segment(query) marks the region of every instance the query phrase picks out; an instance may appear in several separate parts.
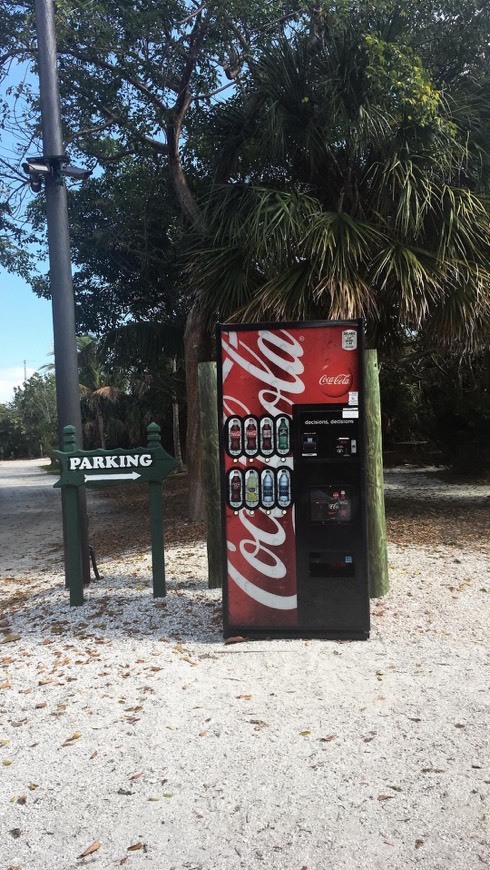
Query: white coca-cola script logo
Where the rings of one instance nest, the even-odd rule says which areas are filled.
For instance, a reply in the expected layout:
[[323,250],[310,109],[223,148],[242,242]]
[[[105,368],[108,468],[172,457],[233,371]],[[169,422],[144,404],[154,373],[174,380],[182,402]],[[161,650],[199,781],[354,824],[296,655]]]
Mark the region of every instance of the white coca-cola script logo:
[[323,392],[328,396],[332,398],[339,398],[347,393],[351,388],[353,381],[353,376],[351,371],[347,367],[342,371],[338,371],[337,366],[329,360],[324,367],[320,376],[318,382]]
[[319,380],[319,385],[333,384],[336,385],[350,385],[352,381],[352,375],[344,374],[340,374],[335,376],[330,376],[322,375]]
[[[293,401],[288,395],[297,395],[303,393],[306,385],[300,376],[304,374],[304,366],[301,360],[303,353],[303,347],[292,335],[284,330],[274,333],[268,330],[263,330],[258,332],[257,352],[240,336],[248,333],[231,332],[222,338],[223,348],[228,358],[223,365],[223,382],[225,387],[226,378],[235,363],[260,383],[265,385],[267,389],[258,389],[258,397],[264,412],[274,415],[278,413],[288,413]],[[239,396],[224,395],[225,412],[229,414],[238,413],[230,409],[235,406],[243,406]]]
[[[226,379],[236,364],[257,382],[257,394],[262,412],[273,416],[290,413],[293,400],[304,392],[305,384],[302,378],[305,369],[301,358],[304,352],[301,344],[287,330],[262,330],[250,337],[247,331],[231,331],[221,337],[224,353],[223,372],[224,412],[226,416],[236,413],[245,408],[242,395],[232,395],[226,391]],[[253,515],[244,511],[240,512],[240,522],[245,534],[239,542],[227,541],[229,577],[251,598],[261,604],[276,610],[294,610],[297,606],[297,595],[282,595],[263,589],[246,576],[235,561],[237,555],[248,565],[250,577],[259,577],[266,581],[282,580],[287,574],[286,565],[281,557],[288,542],[284,519],[294,535],[292,517],[275,517],[258,509]],[[289,548],[294,552],[294,540],[291,539]]]
[[[251,537],[242,539],[239,544],[239,551],[249,565],[257,572],[263,576],[272,580],[282,579],[286,573],[286,568],[283,562],[273,548],[281,547],[286,539],[286,532],[278,520],[272,516],[268,516],[267,520],[271,527],[271,532],[259,527],[253,522],[254,518],[242,512],[239,519]],[[230,554],[236,551],[236,546],[228,540],[227,545],[229,554],[228,563],[229,575],[242,590],[251,598],[261,604],[279,610],[288,610],[297,608],[297,595],[288,596],[279,595],[261,588],[253,583],[236,568]]]

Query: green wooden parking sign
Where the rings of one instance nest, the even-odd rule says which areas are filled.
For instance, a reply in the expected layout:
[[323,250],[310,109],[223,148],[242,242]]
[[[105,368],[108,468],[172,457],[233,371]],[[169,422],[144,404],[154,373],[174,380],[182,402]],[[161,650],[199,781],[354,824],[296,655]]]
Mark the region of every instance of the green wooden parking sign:
[[81,563],[81,547],[79,525],[79,508],[78,487],[83,486],[102,486],[133,483],[148,483],[149,489],[152,554],[153,596],[164,597],[166,593],[165,584],[163,526],[163,516],[161,500],[161,488],[163,480],[179,466],[179,462],[169,455],[161,445],[160,427],[152,422],[147,428],[148,443],[146,448],[83,451],[76,449],[76,434],[74,426],[66,426],[63,431],[63,451],[52,451],[61,464],[60,478],[54,486],[63,488],[66,506],[66,522],[67,571],[70,593],[70,606],[78,606],[84,603]]

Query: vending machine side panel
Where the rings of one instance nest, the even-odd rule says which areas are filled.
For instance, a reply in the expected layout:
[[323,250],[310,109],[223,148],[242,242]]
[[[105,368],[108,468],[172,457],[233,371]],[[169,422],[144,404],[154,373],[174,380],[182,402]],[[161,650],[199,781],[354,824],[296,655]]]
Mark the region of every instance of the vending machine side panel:
[[294,627],[297,623],[296,572],[296,547],[291,495],[291,485],[293,465],[291,445],[291,397],[300,385],[302,347],[287,330],[269,330],[223,326],[218,330],[219,364],[218,374],[220,413],[222,425],[222,492],[223,538],[226,548],[225,561],[224,610],[225,631],[286,626]]

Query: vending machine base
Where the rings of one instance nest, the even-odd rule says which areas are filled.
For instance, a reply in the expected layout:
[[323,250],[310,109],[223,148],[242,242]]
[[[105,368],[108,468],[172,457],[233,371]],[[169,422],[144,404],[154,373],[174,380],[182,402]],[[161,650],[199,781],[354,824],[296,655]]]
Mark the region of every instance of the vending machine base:
[[225,641],[234,638],[257,640],[288,639],[298,639],[309,640],[314,639],[338,641],[356,641],[369,640],[370,636],[370,632],[339,631],[335,630],[305,628],[304,630],[297,628],[289,630],[281,628],[279,631],[275,625],[268,630],[267,628],[253,629],[248,626],[234,626],[227,630],[223,629],[223,637]]

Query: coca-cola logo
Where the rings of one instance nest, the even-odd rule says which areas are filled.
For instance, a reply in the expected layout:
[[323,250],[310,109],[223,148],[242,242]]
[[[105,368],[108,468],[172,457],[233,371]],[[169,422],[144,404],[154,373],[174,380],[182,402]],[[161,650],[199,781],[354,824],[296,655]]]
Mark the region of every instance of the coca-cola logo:
[[353,375],[349,368],[340,372],[332,372],[328,363],[323,370],[318,382],[323,392],[330,397],[338,398],[346,394],[351,388],[353,381]]
[[340,385],[340,384],[349,386],[352,381],[352,375],[340,374],[336,376],[327,376],[323,375],[319,380],[319,384],[322,385],[329,384]]
[[[304,366],[303,362],[304,348],[291,333],[283,329],[223,333],[222,339],[223,357],[223,414],[253,414],[252,420],[259,419],[264,412],[272,416],[259,424],[263,442],[267,436],[270,442],[266,455],[272,452],[273,422],[280,414],[289,417],[292,405],[305,391]],[[291,511],[275,517],[274,512],[258,509],[253,511],[241,510],[237,516],[230,516],[227,530],[228,576],[247,598],[268,609],[282,614],[281,619],[293,624],[297,605],[294,577],[294,521]],[[232,587],[229,591],[228,606],[232,622],[244,619],[240,612],[243,605]],[[264,460],[259,456],[254,459],[258,468]],[[255,613],[253,619],[260,624],[260,617]],[[248,435],[247,421],[245,421],[245,440]],[[262,618],[270,622],[270,615]],[[268,468],[275,467],[272,461]]]

